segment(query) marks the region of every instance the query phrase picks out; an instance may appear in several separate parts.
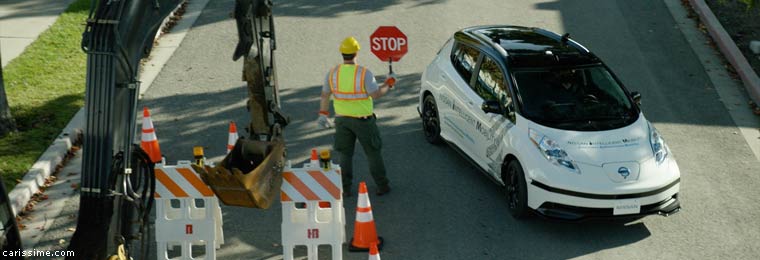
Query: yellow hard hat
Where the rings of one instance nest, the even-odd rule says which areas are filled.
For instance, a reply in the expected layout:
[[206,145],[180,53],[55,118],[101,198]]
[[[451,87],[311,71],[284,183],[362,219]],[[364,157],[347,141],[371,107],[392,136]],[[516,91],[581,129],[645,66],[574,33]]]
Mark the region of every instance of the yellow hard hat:
[[339,49],[342,54],[353,54],[357,53],[360,49],[360,46],[357,40],[353,37],[346,37],[341,44]]

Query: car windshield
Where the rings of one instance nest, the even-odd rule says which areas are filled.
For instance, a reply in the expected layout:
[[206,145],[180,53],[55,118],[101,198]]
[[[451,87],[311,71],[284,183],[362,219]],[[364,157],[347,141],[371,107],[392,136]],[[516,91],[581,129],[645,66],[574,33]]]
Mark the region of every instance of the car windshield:
[[638,111],[626,95],[624,91],[609,71],[603,66],[598,66],[575,68],[518,70],[513,74],[518,88],[522,104],[521,115],[537,123],[550,127],[569,130],[590,131],[598,131],[619,128],[631,124],[637,119]]

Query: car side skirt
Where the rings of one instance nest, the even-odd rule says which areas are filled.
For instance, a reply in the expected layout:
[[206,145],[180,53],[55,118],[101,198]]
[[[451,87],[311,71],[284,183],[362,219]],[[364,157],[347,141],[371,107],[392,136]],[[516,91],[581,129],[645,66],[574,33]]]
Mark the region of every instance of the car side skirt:
[[504,184],[499,180],[494,177],[485,169],[484,169],[473,159],[462,150],[455,144],[445,139],[444,139],[449,146],[463,157],[477,169],[486,176],[488,177],[488,179],[492,181],[498,185],[503,186]]

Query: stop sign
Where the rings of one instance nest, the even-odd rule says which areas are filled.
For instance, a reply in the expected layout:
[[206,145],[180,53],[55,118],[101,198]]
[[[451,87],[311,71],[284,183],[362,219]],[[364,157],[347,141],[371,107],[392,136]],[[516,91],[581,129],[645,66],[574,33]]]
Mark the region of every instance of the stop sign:
[[377,30],[370,35],[371,52],[377,56],[380,60],[385,61],[391,59],[395,62],[400,60],[408,51],[408,43],[406,35],[400,31],[396,26],[379,26]]

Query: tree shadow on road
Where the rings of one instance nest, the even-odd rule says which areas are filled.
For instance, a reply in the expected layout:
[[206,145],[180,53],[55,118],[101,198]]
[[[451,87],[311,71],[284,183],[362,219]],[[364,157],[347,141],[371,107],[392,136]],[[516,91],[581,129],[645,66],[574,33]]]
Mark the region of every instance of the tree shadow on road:
[[[375,101],[379,127],[383,141],[383,153],[389,178],[395,191],[383,198],[371,197],[380,235],[385,237],[390,244],[383,251],[383,256],[390,259],[473,259],[481,256],[485,259],[499,259],[507,255],[519,258],[571,258],[640,241],[651,235],[644,224],[625,225],[612,223],[592,224],[573,224],[549,222],[541,220],[516,221],[509,217],[501,188],[471,166],[463,157],[447,146],[434,146],[425,142],[416,108],[421,74],[401,75],[399,84],[389,95]],[[241,126],[249,121],[244,103],[246,92],[242,85],[225,91],[191,95],[182,94],[141,101],[154,111],[154,123],[163,152],[170,158],[170,164],[179,159],[190,159],[193,145],[207,145],[207,157],[219,158],[224,154],[227,135],[227,122],[223,118],[236,121]],[[281,205],[276,203],[269,209],[265,210],[223,206],[227,244],[220,251],[227,259],[265,259],[282,253],[281,238]],[[284,111],[292,121],[285,131],[289,158],[295,168],[308,160],[311,148],[332,149],[333,129],[318,129],[315,121],[318,108],[321,85],[284,89],[280,92]],[[366,180],[371,192],[375,189],[361,148],[357,144],[354,160],[354,183]],[[346,233],[350,237],[354,228],[350,224],[355,215],[352,211],[356,196],[344,200],[347,222]],[[348,253],[346,259],[365,259],[367,255]],[[461,248],[462,243],[456,241],[468,241],[467,245],[478,244],[479,248]],[[237,254],[238,250],[244,250],[246,254]],[[163,135],[168,130],[176,133]],[[174,118],[163,115],[180,115]],[[410,241],[411,236],[420,241]],[[205,108],[199,113],[197,107]],[[297,256],[305,253],[299,250]]]
[[[276,19],[283,16],[296,17],[313,17],[332,18],[357,13],[363,14],[377,12],[390,8],[394,6],[404,4],[405,1],[397,0],[382,0],[374,1],[352,0],[322,0],[318,1],[308,0],[294,0],[290,1],[274,1],[273,13]],[[218,22],[232,18],[229,14],[233,12],[234,0],[225,0],[221,1],[210,1],[204,10],[203,19],[197,20],[195,26],[199,26]],[[449,0],[412,0],[413,4],[410,8],[415,8],[444,3]]]
[[[5,12],[0,13],[0,21],[21,18],[27,18],[37,16],[58,16],[64,9],[67,12],[77,12],[89,9],[87,5],[76,5],[72,6],[67,9],[65,5],[60,3],[62,1],[51,1],[29,0],[2,0],[0,4],[4,5]],[[74,2],[74,0],[62,0],[68,3]]]
[[[714,126],[725,126],[758,127],[758,125],[742,125],[729,117],[725,105],[734,106],[735,104],[723,104],[697,56],[692,51],[689,44],[682,34],[663,1],[605,1],[597,5],[581,4],[575,1],[553,0],[535,4],[536,9],[558,11],[561,15],[565,31],[556,33],[570,33],[571,37],[587,47],[601,58],[618,75],[629,90],[642,92],[642,108],[647,118],[654,122]],[[586,15],[591,12],[599,15],[592,18]],[[737,109],[744,109],[747,104],[741,104]],[[598,23],[601,19],[611,23]]]

